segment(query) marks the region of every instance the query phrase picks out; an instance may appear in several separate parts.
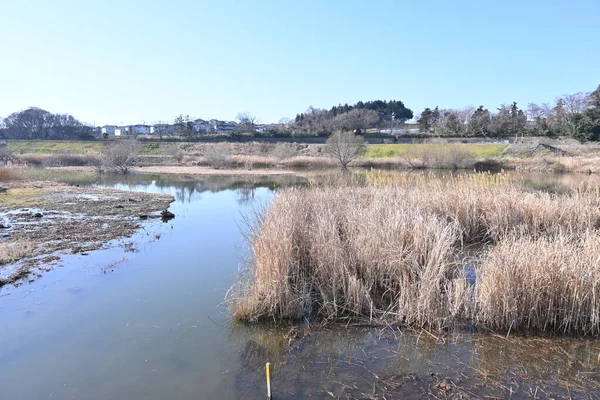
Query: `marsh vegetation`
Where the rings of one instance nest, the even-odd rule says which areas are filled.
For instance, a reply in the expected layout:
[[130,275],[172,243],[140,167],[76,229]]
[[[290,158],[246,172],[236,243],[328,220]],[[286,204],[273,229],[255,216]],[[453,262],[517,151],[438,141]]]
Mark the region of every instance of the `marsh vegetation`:
[[459,325],[506,331],[524,331],[596,334],[600,332],[600,261],[595,250],[600,243],[600,190],[594,185],[581,186],[558,194],[531,189],[507,174],[451,175],[441,179],[426,175],[393,175],[371,172],[363,175],[360,182],[287,189],[280,193],[252,227],[248,236],[251,254],[248,270],[232,291],[230,298],[235,318],[246,321],[270,320],[283,321],[358,321],[373,324],[399,324],[443,330]]

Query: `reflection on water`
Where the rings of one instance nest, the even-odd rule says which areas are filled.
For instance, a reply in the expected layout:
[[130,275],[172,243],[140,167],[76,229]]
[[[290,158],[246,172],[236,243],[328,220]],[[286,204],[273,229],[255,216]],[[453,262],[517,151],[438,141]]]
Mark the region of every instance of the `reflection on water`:
[[[170,208],[178,217],[166,224],[151,221],[132,240],[139,252],[128,252],[126,246],[94,252],[87,256],[68,256],[59,268],[20,288],[5,287],[0,290],[0,399],[174,399],[237,398],[254,399],[264,397],[264,362],[272,362],[275,399],[334,398],[469,398],[490,396],[497,398],[598,398],[600,342],[594,340],[522,338],[462,334],[436,338],[427,333],[394,330],[390,328],[320,327],[281,329],[233,324],[221,303],[229,286],[233,283],[246,254],[239,226],[241,219],[259,204],[268,202],[279,187],[307,184],[307,179],[289,176],[263,177],[197,177],[150,175],[75,177],[62,174],[53,178],[78,183],[132,190],[174,194],[177,200]],[[529,182],[551,182],[552,188],[579,183],[588,177],[577,176],[578,183],[545,176]]]

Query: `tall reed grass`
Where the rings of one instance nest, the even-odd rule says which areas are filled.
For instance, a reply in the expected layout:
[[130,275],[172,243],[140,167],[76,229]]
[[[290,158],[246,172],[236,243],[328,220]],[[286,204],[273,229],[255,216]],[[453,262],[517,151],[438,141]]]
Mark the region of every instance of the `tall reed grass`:
[[547,331],[551,330],[567,333],[577,332],[585,334],[600,334],[600,240],[597,232],[587,232],[573,237],[563,234],[550,238],[546,237],[535,239],[528,237],[514,237],[504,241],[493,247],[488,256],[478,270],[478,277],[475,293],[475,306],[473,318],[481,325],[494,329],[522,331],[526,330]]
[[[317,319],[326,321],[349,320],[406,324],[440,329],[458,321],[468,321],[494,329],[595,332],[600,329],[600,299],[596,299],[600,285],[600,257],[594,256],[593,248],[599,244],[600,196],[597,188],[581,188],[559,195],[533,191],[504,175],[483,174],[435,179],[427,176],[395,178],[371,173],[361,187],[351,183],[335,187],[294,188],[281,192],[253,226],[248,237],[252,258],[247,273],[233,289],[230,296],[232,311],[237,319],[255,322],[265,318],[279,320]],[[463,256],[469,245],[477,245],[483,250],[473,259],[478,260],[475,287],[466,277]]]

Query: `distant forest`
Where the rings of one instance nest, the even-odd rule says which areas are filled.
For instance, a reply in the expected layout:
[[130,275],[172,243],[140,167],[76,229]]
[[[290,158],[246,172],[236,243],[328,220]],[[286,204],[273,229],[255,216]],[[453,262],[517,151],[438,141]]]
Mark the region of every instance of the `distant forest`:
[[[227,135],[250,133],[258,136],[327,135],[336,131],[351,131],[362,134],[381,135],[382,130],[407,132],[407,121],[416,121],[409,133],[432,136],[475,137],[555,136],[569,136],[582,141],[600,140],[600,85],[596,90],[590,93],[580,93],[558,97],[552,104],[529,104],[524,110],[515,102],[491,111],[483,106],[458,109],[442,109],[438,107],[428,107],[416,116],[402,101],[396,100],[387,101],[379,100],[333,106],[329,109],[319,109],[312,107],[296,116],[293,120],[284,118],[279,123],[260,125],[260,132],[251,132],[259,129],[256,119],[248,113],[240,113],[235,130]],[[9,115],[0,121],[0,139],[87,139],[99,136],[96,129],[79,121],[69,114],[55,114],[35,107]]]
[[57,140],[66,139],[72,140],[77,139],[88,139],[93,138],[94,128],[88,125],[82,123],[69,114],[54,114],[42,109],[33,107],[26,110],[13,113],[4,119],[0,120],[0,137],[6,139],[36,139],[41,140],[48,139],[53,139]]
[[453,109],[425,108],[416,119],[420,131],[442,136],[483,136],[500,137],[531,136],[571,136],[581,141],[598,140],[600,136],[600,85],[593,93],[578,93],[559,97],[551,104],[546,103],[540,104],[530,103],[525,110],[519,108],[516,101],[509,105],[502,105],[496,112],[492,112],[482,106],[476,108]]

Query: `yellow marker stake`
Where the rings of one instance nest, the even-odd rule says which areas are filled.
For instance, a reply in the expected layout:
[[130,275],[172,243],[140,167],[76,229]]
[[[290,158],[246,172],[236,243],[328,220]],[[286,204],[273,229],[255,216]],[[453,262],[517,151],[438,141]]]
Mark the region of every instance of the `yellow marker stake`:
[[270,376],[270,363],[266,363],[266,372],[267,390],[267,399],[270,400],[272,399],[271,395]]

